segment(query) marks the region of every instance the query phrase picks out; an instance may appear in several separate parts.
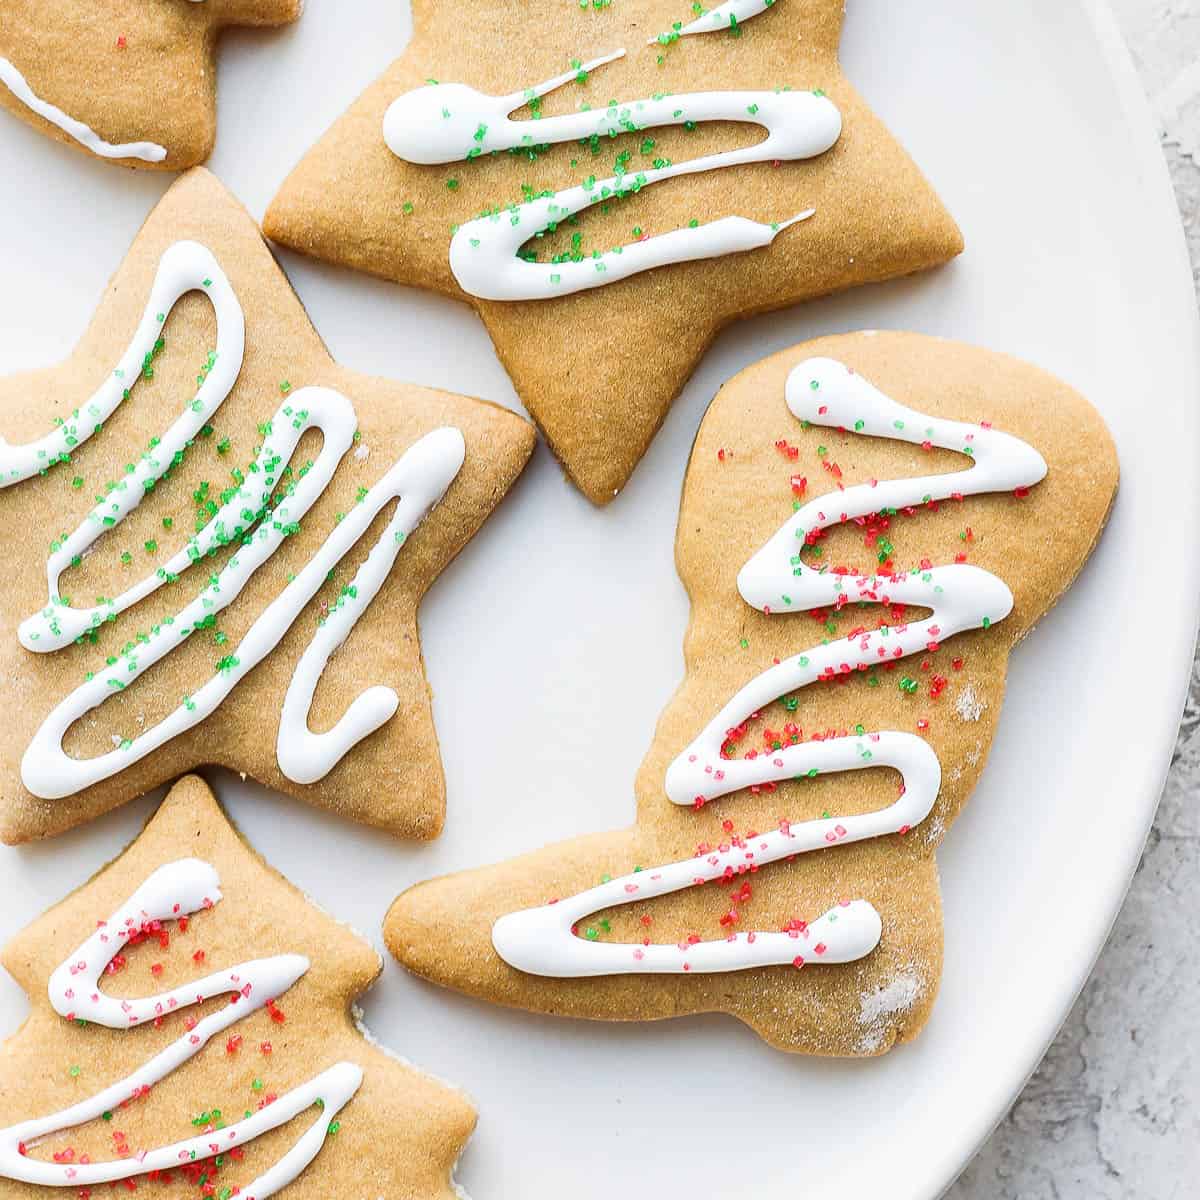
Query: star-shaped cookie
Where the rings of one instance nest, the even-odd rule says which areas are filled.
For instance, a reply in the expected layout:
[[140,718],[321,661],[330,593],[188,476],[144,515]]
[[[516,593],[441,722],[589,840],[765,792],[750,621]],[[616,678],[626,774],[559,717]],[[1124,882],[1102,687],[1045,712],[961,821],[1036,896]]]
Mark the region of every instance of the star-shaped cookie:
[[719,392],[701,425],[683,490],[675,560],[692,602],[683,683],[664,712],[636,781],[637,819],[633,828],[579,838],[497,865],[420,884],[399,897],[384,925],[388,945],[407,967],[435,981],[503,1003],[544,1012],[607,1019],[651,1019],[713,1010],[734,1014],[780,1049],[819,1054],[875,1055],[916,1036],[930,1015],[942,967],[941,903],[934,852],[976,785],[998,726],[1009,654],[1071,583],[1100,536],[1117,486],[1116,453],[1100,415],[1070,387],[1027,365],[994,353],[915,334],[828,337],[778,354],[742,372]]
[[241,839],[199,777],[181,779],[137,839],[115,861],[18,935],[3,950],[3,964],[31,998],[29,1019],[0,1046],[0,1199],[15,1200],[63,1195],[86,1198],[145,1186],[162,1198],[204,1196],[261,1200],[281,1190],[289,1197],[355,1196],[453,1200],[452,1169],[475,1125],[475,1112],[464,1096],[369,1043],[350,1006],[381,973],[379,955],[363,940],[315,907]]
[[216,41],[222,29],[231,26],[274,26],[291,22],[300,15],[303,0],[113,0],[81,4],[76,0],[5,0],[0,17],[0,105],[48,135],[93,155],[128,166],[180,170],[203,162],[211,154],[216,134]]
[[737,318],[846,288],[933,267],[961,252],[961,235],[921,173],[841,73],[837,56],[844,0],[731,0],[699,18],[687,0],[624,0],[601,6],[560,1],[413,0],[413,42],[300,163],[273,201],[263,224],[268,237],[303,253],[465,299],[476,307],[521,398],[574,482],[596,503],[609,502],[630,475],[697,362],[722,327]]
[[63,365],[0,380],[0,536],[7,575],[0,604],[0,665],[7,703],[0,736],[0,836],[11,842],[60,832],[205,763],[223,764],[307,801],[402,836],[430,838],[442,828],[444,785],[417,632],[419,598],[504,496],[531,454],[535,432],[524,419],[486,402],[355,374],[333,363],[250,217],[209,172],[197,167],[173,186],[145,224],[77,348]]

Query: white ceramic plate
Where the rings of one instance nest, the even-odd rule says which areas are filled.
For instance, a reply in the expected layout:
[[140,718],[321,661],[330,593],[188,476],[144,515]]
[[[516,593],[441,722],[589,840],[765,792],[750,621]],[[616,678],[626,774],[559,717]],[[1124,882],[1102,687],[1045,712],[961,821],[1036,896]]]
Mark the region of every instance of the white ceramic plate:
[[[632,819],[632,775],[679,675],[686,603],[671,562],[678,491],[696,425],[718,384],[754,359],[817,334],[863,327],[901,327],[962,338],[1015,353],[1054,370],[1085,392],[1104,413],[1120,448],[1124,481],[1109,531],[1077,586],[1015,654],[1004,715],[984,780],[941,854],[947,928],[945,981],[931,1023],[918,1042],[876,1062],[811,1062],[770,1051],[734,1020],[714,1017],[631,1027],[546,1020],[469,1001],[409,978],[392,960],[365,1005],[370,1026],[394,1049],[473,1095],[482,1118],[458,1177],[481,1200],[697,1195],[742,1179],[755,1196],[932,1197],[951,1181],[1033,1069],[1085,979],[1123,896],[1157,801],[1183,697],[1200,589],[1197,448],[1200,372],[1191,281],[1171,193],[1142,94],[1102,1],[852,0],[843,47],[847,72],[926,170],[966,232],[967,255],[945,270],[746,323],[723,336],[701,366],[627,490],[607,511],[595,511],[564,482],[544,447],[497,516],[431,591],[423,613],[424,643],[449,781],[449,825],[433,846],[405,847],[216,774],[217,791],[254,844],[301,888],[379,943],[379,922],[394,894],[418,879]],[[0,370],[41,366],[66,354],[166,179],[117,171],[53,145],[6,115],[0,123]],[[212,167],[258,215],[300,154],[405,45],[408,7],[393,0],[357,0],[356,4],[314,3],[294,30],[229,36],[221,57],[221,135]],[[479,322],[465,307],[285,256],[285,265],[334,355],[354,368],[517,403]],[[146,800],[48,844],[0,852],[0,935],[8,937],[119,851],[152,809]],[[8,977],[0,981],[0,1030],[16,1028],[27,1001]]]

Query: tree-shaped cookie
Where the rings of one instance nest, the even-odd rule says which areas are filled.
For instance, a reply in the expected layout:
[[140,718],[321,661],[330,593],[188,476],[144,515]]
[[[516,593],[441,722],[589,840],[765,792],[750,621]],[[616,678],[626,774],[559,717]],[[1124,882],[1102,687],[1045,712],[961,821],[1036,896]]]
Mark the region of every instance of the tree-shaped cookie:
[[198,168],[174,185],[146,223],[73,355],[61,366],[0,380],[0,504],[7,576],[0,606],[0,664],[8,700],[0,740],[0,836],[10,841],[51,834],[106,811],[202,763],[221,763],[310,802],[406,836],[431,837],[442,827],[444,787],[416,627],[419,598],[506,493],[533,449],[533,430],[522,418],[480,401],[357,375],[333,363],[249,217],[210,174]]
[[500,9],[492,0],[413,0],[413,42],[301,162],[271,205],[264,224],[268,236],[302,252],[465,299],[477,308],[522,399],[575,483],[596,503],[607,503],[628,478],[697,362],[720,329],[738,317],[934,266],[962,250],[960,232],[916,167],[843,76],[837,59],[844,0],[733,0],[700,17],[687,0],[621,0],[610,5],[579,5],[566,0],[523,0]]
[[3,951],[3,963],[31,998],[31,1014],[19,1032],[0,1045],[0,1198],[14,1200],[57,1194],[97,1198],[119,1180],[123,1191],[150,1186],[155,1196],[262,1200],[282,1190],[289,1197],[357,1196],[449,1200],[456,1194],[450,1174],[474,1126],[474,1110],[462,1095],[370,1044],[356,1026],[352,1003],[380,974],[379,956],[361,939],[311,904],[240,839],[199,777],[178,782],[140,836],[119,858],[15,938]]
[[0,16],[0,105],[50,136],[93,155],[128,166],[180,170],[203,162],[211,153],[216,134],[216,42],[221,30],[230,26],[275,26],[297,19],[304,0],[107,0],[80,4],[77,0],[5,0]]
[[518,1007],[595,1018],[645,1019],[708,1011],[732,1012],[780,1048],[815,1053],[870,1056],[915,1036],[930,1014],[940,975],[942,940],[935,850],[979,778],[999,719],[1009,652],[1071,583],[1099,537],[1118,483],[1115,451],[1100,416],[1069,387],[1018,360],[908,333],[830,337],[783,352],[742,372],[718,393],[700,429],[683,490],[676,559],[693,604],[685,648],[686,678],[664,713],[637,779],[637,822],[631,829],[579,838],[499,865],[418,885],[399,897],[385,924],[387,943],[410,969],[439,982]]

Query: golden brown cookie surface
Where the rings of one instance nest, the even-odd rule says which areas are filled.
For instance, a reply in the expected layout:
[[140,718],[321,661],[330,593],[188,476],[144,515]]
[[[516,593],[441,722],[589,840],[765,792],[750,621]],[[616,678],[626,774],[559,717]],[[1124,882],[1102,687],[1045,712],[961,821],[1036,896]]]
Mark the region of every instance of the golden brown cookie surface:
[[[723,32],[683,37],[666,46],[646,42],[692,14],[679,0],[627,0],[596,10],[554,0],[449,4],[417,1],[411,46],[304,158],[271,205],[264,223],[268,236],[296,250],[405,283],[436,289],[474,302],[521,397],[573,480],[595,503],[607,503],[628,478],[696,363],[719,330],[733,319],[859,284],[913,272],[947,261],[963,248],[960,233],[917,168],[840,72],[836,56],[843,15],[842,0],[782,0],[741,25],[738,36]],[[529,243],[544,265],[555,256],[582,259],[563,267],[616,271],[646,238],[740,216],[764,228],[814,209],[810,219],[778,232],[769,248],[665,266],[554,300],[483,300],[461,287],[449,264],[453,230],[484,212],[493,213],[500,229],[528,202],[573,185],[592,185],[615,173],[629,193],[562,221],[552,236]],[[625,56],[538,100],[540,121],[529,120],[526,146],[439,165],[415,165],[392,154],[383,138],[384,116],[397,98],[438,81],[452,123],[463,118],[450,85],[465,84],[488,96],[515,95],[557,73],[624,47]],[[761,142],[765,132],[753,124],[770,101],[740,94],[757,90],[778,101],[779,89],[817,90],[841,113],[842,133],[829,151],[792,162],[774,158],[641,185],[658,169]],[[653,126],[639,98],[661,107],[699,91],[723,93],[728,119],[689,121],[681,127]],[[618,136],[540,144],[551,119],[588,107],[605,113],[614,101]],[[456,154],[494,145],[504,121],[479,121]],[[531,109],[518,109],[512,120],[531,118]]]
[[[533,448],[533,429],[522,418],[484,402],[355,374],[333,363],[250,218],[213,176],[198,168],[176,184],[150,216],[73,355],[64,365],[0,380],[0,503],[8,572],[0,620],[0,661],[11,700],[0,736],[0,836],[11,842],[53,834],[104,812],[202,763],[221,763],[316,805],[404,836],[435,837],[444,815],[444,785],[417,632],[416,611],[425,589],[471,537],[516,479]],[[460,454],[411,512],[425,482],[413,459],[450,442]],[[322,776],[280,758],[282,728],[300,757],[338,750]],[[366,733],[376,719],[383,725],[350,747],[342,738],[347,729]]]
[[[248,1186],[285,1167],[287,1197],[327,1196],[334,1192],[431,1200],[453,1197],[451,1171],[474,1127],[475,1113],[464,1096],[367,1043],[356,1025],[351,1004],[380,974],[379,956],[356,935],[313,906],[242,841],[201,779],[190,776],[176,785],[145,829],[117,860],[17,936],[4,950],[3,963],[30,996],[31,1016],[0,1048],[0,1198],[98,1194],[109,1185],[91,1176],[112,1163],[112,1175],[165,1197],[236,1194],[265,1198],[276,1189]],[[113,1085],[120,1085],[94,1118],[37,1139],[13,1127],[88,1102]],[[307,1135],[311,1161],[288,1167],[288,1156]],[[170,1154],[166,1169],[155,1165],[163,1149],[193,1139],[201,1145]],[[173,1057],[172,1070],[155,1070],[151,1061],[160,1052]],[[41,1184],[18,1178],[31,1169],[46,1173]],[[255,989],[284,980],[274,995]],[[254,1123],[278,1123],[255,1137]],[[196,1005],[193,989],[210,997]]]
[[225,27],[282,25],[299,17],[303,0],[106,0],[101,4],[62,0],[7,0],[0,15],[0,105],[59,141],[122,165],[177,170],[201,163],[210,155],[216,135],[216,39]]
[[[388,945],[406,966],[429,979],[502,1003],[544,1012],[607,1019],[651,1019],[704,1011],[729,1011],[784,1050],[841,1055],[877,1054],[916,1035],[930,1015],[940,976],[942,941],[935,849],[976,785],[999,721],[1009,652],[1071,583],[1099,537],[1118,483],[1115,451],[1100,416],[1072,389],[1033,367],[988,351],[909,333],[821,338],[750,366],[721,390],[702,423],[685,481],[676,547],[677,564],[692,602],[682,685],[665,711],[636,781],[637,823],[631,829],[585,836],[501,864],[421,884],[400,896],[384,925]],[[797,370],[793,383],[807,427],[784,402],[793,369],[823,359],[884,396],[878,407],[840,403],[830,365]],[[784,530],[796,509],[806,528],[768,567],[769,594],[745,567]],[[877,914],[876,935],[833,966],[865,903]],[[493,925],[526,909],[539,914],[497,935],[509,962],[493,947]],[[783,681],[749,704],[736,701],[763,678]],[[671,864],[680,864],[680,889],[657,894]],[[999,463],[1007,472],[976,496],[970,490]],[[912,493],[907,502],[885,499],[894,480]],[[827,602],[810,606],[805,588],[826,588]]]

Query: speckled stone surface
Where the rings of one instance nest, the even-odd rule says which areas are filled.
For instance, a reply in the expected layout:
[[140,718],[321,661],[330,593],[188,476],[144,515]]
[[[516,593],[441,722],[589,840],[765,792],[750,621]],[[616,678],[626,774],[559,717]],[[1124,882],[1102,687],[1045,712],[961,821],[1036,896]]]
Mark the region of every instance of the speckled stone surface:
[[[1007,1117],[947,1195],[947,1200],[1189,1200],[1200,1196],[1200,654],[1193,663],[1191,689],[1162,802],[1132,889],[1098,965],[1055,1043]],[[1200,0],[1112,0],[1161,126],[1162,138],[1187,232],[1195,279],[1200,283]]]

